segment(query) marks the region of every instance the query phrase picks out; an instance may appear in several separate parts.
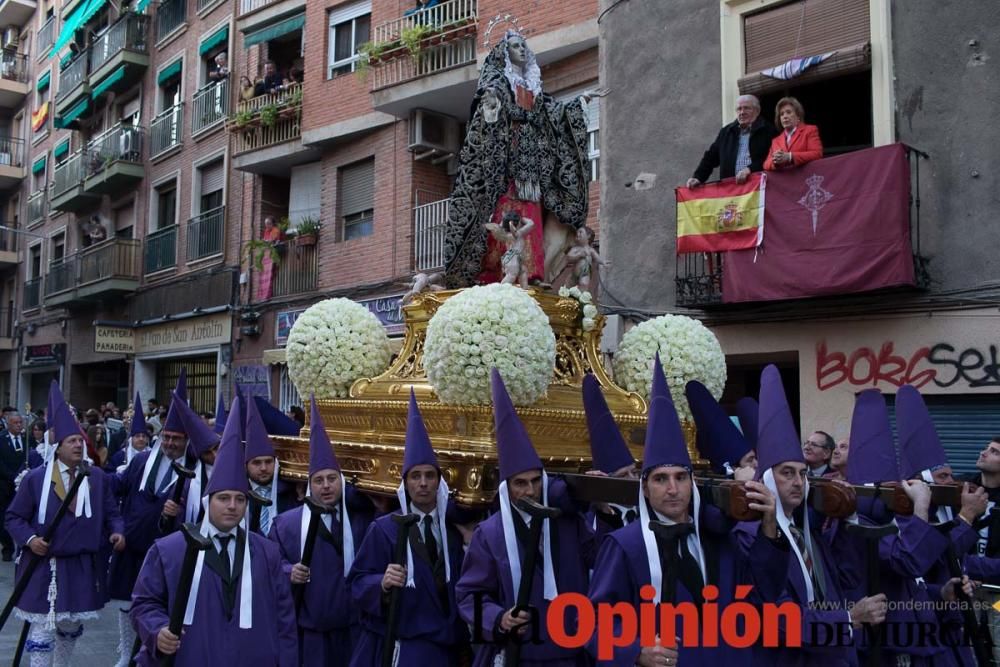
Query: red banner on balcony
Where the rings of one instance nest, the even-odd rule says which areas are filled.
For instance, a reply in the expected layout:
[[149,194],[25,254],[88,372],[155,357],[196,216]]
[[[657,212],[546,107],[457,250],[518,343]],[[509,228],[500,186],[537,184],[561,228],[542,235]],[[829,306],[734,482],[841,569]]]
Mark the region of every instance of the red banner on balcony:
[[755,173],[745,184],[738,184],[733,178],[692,189],[684,187],[676,189],[677,254],[700,252],[722,252],[756,247],[762,239],[765,204],[765,173]]
[[724,255],[722,296],[725,303],[777,300],[861,292],[915,283],[909,224],[910,175],[904,145],[897,144],[815,161],[793,171],[768,173],[765,216],[766,236],[761,248],[729,252]]

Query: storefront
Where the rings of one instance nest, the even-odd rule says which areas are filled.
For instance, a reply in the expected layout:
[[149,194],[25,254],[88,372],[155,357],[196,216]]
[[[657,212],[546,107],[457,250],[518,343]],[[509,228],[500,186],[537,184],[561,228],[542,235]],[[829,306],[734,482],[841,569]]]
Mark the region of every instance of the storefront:
[[69,356],[70,371],[67,385],[63,388],[69,399],[78,409],[85,410],[112,401],[124,411],[132,400],[129,391],[131,365],[130,358],[135,352],[134,332],[131,328],[101,324],[97,325],[83,318],[75,318],[70,325],[69,334],[70,345]]
[[50,344],[31,344],[23,346],[20,367],[18,393],[18,407],[33,410],[46,407],[50,384],[54,379],[62,385],[66,354],[66,343],[52,343]]

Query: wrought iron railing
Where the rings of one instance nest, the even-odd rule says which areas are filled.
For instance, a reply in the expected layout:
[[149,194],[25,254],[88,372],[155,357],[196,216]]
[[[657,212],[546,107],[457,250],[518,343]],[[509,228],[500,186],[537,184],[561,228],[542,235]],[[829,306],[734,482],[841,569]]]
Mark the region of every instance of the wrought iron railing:
[[141,241],[134,239],[110,239],[79,252],[79,282],[81,286],[104,280],[115,278],[138,280],[140,276],[139,265],[139,260],[141,249]]
[[48,209],[47,205],[48,201],[46,194],[43,190],[32,193],[28,200],[28,224],[32,225],[44,220],[47,214]]
[[0,166],[20,167],[24,166],[24,141],[23,139],[6,136],[0,136]]
[[49,270],[44,283],[44,293],[45,297],[49,297],[73,288],[76,284],[78,265],[78,259],[76,253],[58,260],[53,261],[49,266]]
[[302,84],[292,84],[280,92],[259,96],[239,103],[237,113],[231,120],[233,130],[237,132],[235,152],[240,153],[256,150],[299,138],[302,134],[300,121],[302,98]]
[[144,267],[146,275],[176,266],[176,252],[178,225],[175,224],[151,233],[145,238],[145,258]]
[[0,75],[4,79],[24,83],[28,81],[27,56],[13,52],[4,51],[0,56]]
[[170,34],[182,24],[186,20],[187,0],[161,0],[156,11],[156,41],[158,42]]
[[154,118],[150,125],[150,157],[155,157],[177,146],[181,145],[182,141],[183,117],[183,101],[162,112]]
[[191,122],[192,126],[191,130],[193,134],[225,120],[229,113],[230,103],[230,93],[229,78],[216,82],[211,82],[196,92],[192,100],[193,112]]
[[150,16],[129,12],[124,15],[102,35],[95,40],[91,48],[91,72],[95,71],[106,63],[123,50],[141,53],[148,53],[149,48],[148,39]]
[[240,16],[246,14],[281,1],[282,0],[240,0]]
[[111,166],[118,162],[142,163],[142,152],[144,133],[142,128],[131,125],[123,125],[119,123],[103,133],[89,143],[86,150],[86,177],[89,178],[101,174]]
[[55,39],[56,18],[53,14],[42,26],[37,33],[37,40],[38,56],[47,55],[50,49],[54,45]]
[[83,164],[84,152],[78,150],[65,161],[55,167],[53,177],[52,197],[58,197],[81,183],[83,176]]
[[41,306],[42,277],[36,277],[25,281],[23,289],[22,302],[22,307],[24,311],[35,309]]
[[224,237],[226,206],[221,206],[202,213],[188,221],[186,230],[187,244],[187,261],[194,261],[222,253]]
[[449,200],[445,199],[414,207],[414,259],[416,272],[427,271],[444,267],[444,246],[445,232],[449,208]]
[[75,57],[59,74],[59,87],[55,98],[58,100],[66,96],[86,80],[88,73],[89,56],[86,50]]
[[279,246],[279,250],[282,254],[279,262],[275,269],[275,275],[272,292],[274,297],[311,292],[317,290],[318,262],[318,245],[300,246],[292,242],[284,242]]
[[418,57],[400,57],[387,60],[372,68],[371,91],[395,85],[457,67],[463,66],[476,61],[476,37],[471,35],[423,48]]

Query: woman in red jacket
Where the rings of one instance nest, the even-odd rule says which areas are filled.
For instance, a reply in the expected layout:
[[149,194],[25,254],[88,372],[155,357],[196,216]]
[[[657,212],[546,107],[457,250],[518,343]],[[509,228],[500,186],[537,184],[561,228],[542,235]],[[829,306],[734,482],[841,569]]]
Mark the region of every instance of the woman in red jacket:
[[804,111],[800,102],[795,97],[784,97],[777,103],[775,122],[782,129],[772,141],[770,152],[763,169],[771,171],[793,168],[823,157],[823,149],[818,128],[803,122]]

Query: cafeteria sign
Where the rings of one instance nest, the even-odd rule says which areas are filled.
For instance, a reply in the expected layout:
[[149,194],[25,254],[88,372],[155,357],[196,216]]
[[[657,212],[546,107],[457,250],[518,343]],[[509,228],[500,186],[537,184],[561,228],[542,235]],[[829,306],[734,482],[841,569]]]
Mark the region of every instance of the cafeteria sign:
[[99,353],[118,354],[135,354],[135,343],[134,330],[130,328],[103,326],[95,326],[95,352]]

